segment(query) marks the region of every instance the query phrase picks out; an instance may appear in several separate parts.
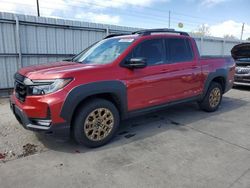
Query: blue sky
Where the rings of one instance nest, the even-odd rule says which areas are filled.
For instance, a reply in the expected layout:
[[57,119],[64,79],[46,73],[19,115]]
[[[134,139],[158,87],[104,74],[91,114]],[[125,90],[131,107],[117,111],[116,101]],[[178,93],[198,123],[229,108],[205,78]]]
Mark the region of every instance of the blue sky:
[[[50,17],[56,17],[86,21],[112,24],[135,27],[148,28],[159,28],[168,27],[169,10],[171,17],[171,27],[179,30],[178,23],[183,23],[184,27],[180,30],[191,31],[196,31],[199,26],[205,23],[210,29],[210,35],[215,36],[222,37],[225,35],[233,35],[239,38],[241,31],[242,23],[245,23],[243,39],[250,37],[250,0],[131,0],[133,1],[125,0],[52,0],[40,0],[40,8],[41,16]],[[21,13],[35,15],[36,13],[36,7],[35,0],[24,0],[20,1],[16,0],[0,0],[0,11]]]

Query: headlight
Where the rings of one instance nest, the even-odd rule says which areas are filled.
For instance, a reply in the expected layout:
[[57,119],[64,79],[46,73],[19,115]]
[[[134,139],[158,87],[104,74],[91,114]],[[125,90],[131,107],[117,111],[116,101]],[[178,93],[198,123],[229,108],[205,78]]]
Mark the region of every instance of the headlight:
[[64,79],[46,80],[31,80],[27,78],[24,81],[25,84],[29,86],[29,93],[32,95],[42,95],[51,93],[56,91],[66,86],[72,79]]

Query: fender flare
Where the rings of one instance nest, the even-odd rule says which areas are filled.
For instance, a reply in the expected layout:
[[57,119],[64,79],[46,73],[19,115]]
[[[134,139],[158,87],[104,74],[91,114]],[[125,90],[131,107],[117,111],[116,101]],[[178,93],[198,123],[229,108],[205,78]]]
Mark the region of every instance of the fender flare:
[[127,92],[126,87],[124,83],[120,81],[101,81],[99,82],[94,82],[78,86],[74,88],[69,92],[63,105],[61,111],[60,116],[64,119],[69,122],[71,122],[74,112],[79,104],[85,99],[88,97],[99,94],[111,94],[115,96],[115,97],[119,99],[119,109],[123,118],[127,112]]
[[228,70],[226,69],[218,69],[214,72],[209,73],[209,74],[205,82],[204,89],[204,91],[202,97],[203,98],[206,94],[210,85],[210,84],[212,81],[213,80],[218,77],[222,77],[225,81],[225,87],[226,89],[227,82]]

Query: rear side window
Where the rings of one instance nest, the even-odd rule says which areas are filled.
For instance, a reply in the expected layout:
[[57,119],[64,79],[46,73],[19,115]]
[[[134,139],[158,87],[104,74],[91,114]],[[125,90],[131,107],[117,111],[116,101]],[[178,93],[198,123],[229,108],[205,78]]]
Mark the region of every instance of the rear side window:
[[147,62],[148,65],[152,65],[163,64],[164,62],[164,51],[163,40],[161,39],[150,39],[152,40],[148,40],[141,43],[134,49],[133,53],[133,57],[136,58],[146,58]]
[[189,40],[180,38],[169,38],[165,40],[166,44],[167,56],[170,63],[185,62],[194,60],[193,59],[193,54]]

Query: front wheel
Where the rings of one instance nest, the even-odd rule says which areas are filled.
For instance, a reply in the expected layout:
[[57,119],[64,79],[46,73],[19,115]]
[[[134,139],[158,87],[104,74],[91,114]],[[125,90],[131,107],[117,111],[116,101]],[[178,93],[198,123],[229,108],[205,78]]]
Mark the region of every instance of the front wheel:
[[213,112],[217,110],[221,102],[222,98],[222,88],[220,84],[216,82],[212,82],[205,96],[201,102],[199,102],[199,107],[205,111],[209,112]]
[[80,144],[82,144],[88,147],[98,147],[103,145],[110,141],[114,136],[119,126],[120,119],[118,111],[114,104],[109,101],[102,99],[94,99],[81,106],[76,115],[73,126],[73,135],[75,140]]

